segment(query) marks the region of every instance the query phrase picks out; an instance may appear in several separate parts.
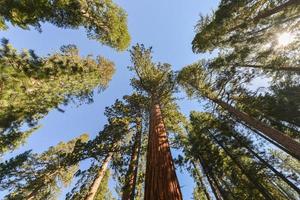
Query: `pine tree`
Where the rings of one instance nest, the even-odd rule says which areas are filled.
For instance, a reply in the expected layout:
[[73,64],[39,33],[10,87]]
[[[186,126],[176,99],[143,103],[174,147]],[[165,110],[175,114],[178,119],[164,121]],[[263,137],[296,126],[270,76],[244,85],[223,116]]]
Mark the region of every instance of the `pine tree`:
[[107,170],[104,177],[102,182],[101,183],[99,187],[96,195],[94,199],[95,200],[115,200],[117,199],[113,198],[108,186],[108,184],[110,176],[110,172],[111,171]]
[[[7,40],[3,39],[0,51],[0,77],[1,81],[0,110],[0,129],[1,133],[0,142],[0,155],[6,151],[14,149],[24,142],[27,136],[36,129],[36,123],[52,109],[56,108],[62,112],[64,111],[58,107],[62,104],[66,105],[72,101],[78,104],[86,102],[92,102],[93,92],[94,88],[98,88],[100,91],[106,88],[114,72],[114,64],[100,56],[95,60],[89,56],[84,58],[80,57],[78,49],[74,45],[64,46],[61,48],[61,52],[50,55],[46,57],[39,57],[32,51],[24,51],[19,53],[9,44]],[[23,133],[18,129],[25,125],[34,128],[29,131]]]
[[[227,67],[241,67],[265,69],[273,71],[273,70],[294,71],[299,73],[299,68],[296,63],[299,61],[299,55],[297,52],[299,39],[295,36],[299,30],[299,17],[300,5],[298,0],[274,1],[261,0],[249,1],[228,1],[222,0],[219,5],[218,9],[210,16],[201,17],[197,27],[197,32],[192,43],[194,52],[198,53],[202,53],[216,49],[222,50],[221,56],[212,64]],[[280,37],[288,37],[290,44],[281,44]]]
[[[241,197],[241,192],[242,194],[252,198],[257,195],[256,199],[285,199],[286,197],[284,193],[277,186],[273,184],[275,180],[283,180],[288,181],[281,172],[274,172],[273,169],[257,154],[252,150],[253,146],[249,140],[242,136],[237,134],[230,123],[217,120],[209,114],[205,113],[197,113],[193,112],[191,115],[192,128],[190,129],[189,136],[192,147],[189,153],[192,157],[200,159],[200,162],[204,169],[210,169],[212,176],[215,176],[216,181],[220,178],[221,186],[222,196],[226,199],[233,197],[234,199],[238,196]],[[292,182],[288,182],[293,186],[287,190],[293,189],[299,193],[299,189]],[[270,174],[271,170],[276,176],[279,174],[278,178],[274,178],[274,175]],[[247,151],[245,151],[245,146],[248,145]],[[243,182],[239,183],[238,184],[238,180]],[[211,161],[212,157],[215,161]],[[257,194],[257,191],[262,194]],[[229,161],[226,157],[231,159]],[[259,156],[260,159],[256,160]],[[246,179],[243,178],[244,175]]]
[[[92,200],[96,197],[97,193],[97,192],[108,169],[109,165],[109,164],[114,156],[117,152],[121,153],[120,147],[122,142],[122,138],[124,138],[128,133],[128,121],[125,119],[109,118],[110,124],[106,126],[102,133],[98,134],[101,138],[103,133],[104,135],[104,140],[103,137],[100,141],[96,138],[95,142],[97,147],[97,145],[99,145],[103,146],[105,152],[101,152],[100,156],[102,156],[101,164],[98,168],[96,172],[96,174],[92,180],[85,195],[84,194],[84,199],[88,200]],[[107,137],[111,137],[110,141]]]
[[147,151],[147,159],[145,185],[145,200],[156,199],[182,199],[182,196],[176,174],[168,140],[167,132],[162,114],[162,109],[166,103],[172,101],[172,94],[175,88],[174,74],[170,69],[170,64],[154,64],[151,59],[152,48],[147,49],[142,45],[137,45],[132,48],[131,53],[132,66],[129,68],[136,73],[137,78],[132,78],[132,84],[134,88],[145,93],[151,100],[150,106],[148,146]]
[[[236,119],[245,123],[250,127],[259,131],[262,135],[267,137],[276,142],[280,146],[282,146],[285,150],[296,158],[300,160],[300,144],[296,141],[291,138],[280,131],[275,129],[252,117],[246,113],[237,109],[233,106],[221,99],[219,95],[221,91],[215,90],[219,80],[214,83],[209,74],[202,66],[198,64],[194,64],[189,66],[182,69],[178,76],[178,79],[180,83],[186,91],[189,96],[193,96],[193,95],[206,98],[221,107],[236,118]],[[225,88],[225,84],[220,87]]]
[[263,94],[256,95],[254,94],[246,94],[239,98],[237,102],[238,108],[248,113],[252,116],[256,118],[264,121],[279,130],[286,133],[291,137],[299,140],[298,130],[300,126],[300,122],[299,117],[300,116],[299,109],[300,95],[300,90],[299,86],[292,84],[281,84],[279,85],[274,85],[270,87],[270,90]]
[[65,187],[68,186],[78,168],[78,162],[68,163],[68,155],[75,153],[75,148],[78,143],[86,143],[89,137],[85,134],[66,143],[62,142],[55,146],[50,148],[41,155],[30,152],[26,152],[1,164],[0,167],[1,183],[1,188],[9,189],[11,192],[4,199],[47,199],[56,197],[61,189],[61,185]]
[[125,11],[110,0],[99,1],[95,0],[75,0],[71,1],[57,0],[53,1],[49,0],[37,0],[33,1],[29,0],[18,1],[4,0],[0,2],[0,29],[5,29],[9,27],[5,24],[6,20],[14,25],[24,29],[28,29],[32,26],[41,32],[41,23],[47,22],[59,27],[64,28],[77,29],[81,27],[85,27],[88,37],[91,39],[95,39],[103,44],[108,45],[118,50],[125,50],[128,46],[130,42],[130,37],[127,28],[127,17]]
[[[110,162],[114,159],[115,155],[121,154],[123,150],[122,146],[123,144],[124,138],[126,138],[129,133],[129,124],[130,122],[128,118],[122,114],[125,108],[125,106],[121,101],[117,100],[111,107],[106,107],[105,114],[108,120],[108,124],[104,126],[103,130],[98,133],[97,137],[87,143],[83,148],[79,150],[77,154],[81,160],[91,158],[93,158],[93,162],[89,169],[82,171],[78,171],[77,176],[79,178],[75,186],[72,191],[67,194],[67,199],[73,199],[71,200],[80,199],[94,199],[101,194],[96,193],[99,191],[104,178],[109,168]],[[75,160],[72,157],[71,160]]]
[[133,94],[133,95],[123,97],[126,101],[128,107],[129,115],[128,117],[132,118],[132,122],[134,127],[134,133],[132,137],[132,146],[130,152],[130,159],[127,171],[124,177],[124,183],[122,189],[122,200],[131,200],[135,198],[135,194],[138,176],[138,172],[139,160],[141,152],[142,138],[144,120],[146,118],[146,114],[145,110],[147,109],[146,105],[149,100],[141,95]]

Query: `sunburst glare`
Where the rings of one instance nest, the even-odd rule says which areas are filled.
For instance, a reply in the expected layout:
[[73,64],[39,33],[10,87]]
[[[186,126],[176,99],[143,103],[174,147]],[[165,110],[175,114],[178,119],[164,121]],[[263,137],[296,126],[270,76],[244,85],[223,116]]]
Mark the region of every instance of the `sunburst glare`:
[[293,34],[288,32],[283,32],[285,33],[281,33],[277,35],[277,39],[278,45],[282,47],[287,45],[291,43],[294,39],[294,35]]

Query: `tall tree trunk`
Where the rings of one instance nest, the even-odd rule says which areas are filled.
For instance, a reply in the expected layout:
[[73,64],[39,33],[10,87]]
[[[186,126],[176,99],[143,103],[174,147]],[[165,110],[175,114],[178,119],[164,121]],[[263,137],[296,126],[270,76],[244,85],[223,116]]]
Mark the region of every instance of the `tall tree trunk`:
[[273,200],[273,198],[272,196],[266,188],[261,184],[260,184],[259,180],[256,179],[256,177],[253,177],[252,174],[249,173],[239,161],[218,139],[211,133],[210,134],[212,138],[225,152],[238,167],[241,171],[248,179],[253,185],[254,186],[258,189],[265,199],[269,200]]
[[211,199],[207,190],[204,183],[201,175],[198,168],[194,162],[195,161],[191,161],[192,164],[194,169],[195,169],[196,173],[196,178],[197,178],[196,180],[197,186],[203,190],[207,199],[207,200],[211,200]]
[[202,159],[201,155],[198,155],[198,158],[199,160],[205,175],[206,175],[208,181],[211,187],[212,191],[214,195],[217,200],[222,200],[226,199],[226,195],[223,189],[218,183],[214,177],[214,175],[210,169],[209,168],[205,161],[205,160]]
[[85,196],[85,200],[93,200],[95,196],[103,178],[108,167],[108,165],[112,157],[112,153],[113,154],[111,151],[105,158],[102,165],[98,171],[96,176],[92,184],[89,189],[89,191],[86,197]]
[[177,178],[173,161],[168,141],[167,134],[163,120],[159,103],[156,99],[152,99],[151,105],[149,131],[148,145],[147,150],[147,161],[145,183],[145,200],[182,200],[182,196],[179,183]]
[[227,32],[231,32],[237,30],[237,29],[242,27],[245,23],[251,23],[251,21],[254,22],[258,22],[262,19],[272,16],[272,15],[282,11],[288,7],[297,6],[300,4],[299,0],[289,0],[289,1],[271,9],[266,11],[262,13],[260,13],[255,17],[253,19],[247,20],[243,23],[236,26],[228,30],[230,31]]
[[253,17],[253,21],[259,21],[259,20],[270,16],[284,10],[286,8],[290,6],[290,7],[299,5],[300,3],[300,1],[298,0],[290,0],[278,6],[273,8],[273,9],[268,10],[258,15],[254,18]]
[[221,100],[216,98],[212,98],[208,95],[207,94],[207,98],[219,105],[237,118],[257,130],[264,134],[266,136],[273,140],[286,149],[287,149],[290,154],[299,160],[300,160],[300,143],[297,142],[291,138],[280,131],[268,126],[260,121],[254,118],[253,118],[246,113],[239,110]]
[[141,145],[141,137],[142,131],[141,118],[137,118],[136,123],[136,132],[132,149],[131,157],[127,173],[125,179],[125,183],[123,189],[122,200],[134,200],[135,194],[136,183],[137,177],[139,157]]
[[278,177],[280,178],[287,184],[292,188],[300,195],[300,189],[288,179],[280,172],[277,170],[265,160],[259,155],[255,152],[238,137],[236,133],[233,133],[232,135],[237,141],[239,145],[244,147],[260,161],[268,168]]
[[276,71],[293,71],[298,72],[300,71],[300,67],[294,66],[283,66],[279,67],[269,66],[259,65],[251,64],[235,63],[236,64],[232,64],[236,67],[240,67],[253,68],[260,69],[264,70],[264,69]]

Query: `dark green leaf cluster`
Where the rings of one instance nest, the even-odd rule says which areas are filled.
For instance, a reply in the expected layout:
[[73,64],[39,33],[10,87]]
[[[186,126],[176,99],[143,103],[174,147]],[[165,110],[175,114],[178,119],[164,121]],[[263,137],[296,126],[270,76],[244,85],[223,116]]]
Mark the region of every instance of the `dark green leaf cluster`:
[[0,129],[2,134],[0,139],[1,149],[1,153],[8,150],[12,150],[19,145],[22,141],[30,132],[22,134],[19,129],[22,125],[26,124],[31,127],[36,126],[38,120],[45,116],[49,111],[55,108],[62,110],[58,107],[62,104],[66,105],[71,102],[79,103],[92,102],[93,92],[95,88],[102,90],[106,88],[114,72],[114,64],[100,56],[95,61],[91,56],[85,57],[81,57],[77,48],[73,45],[63,46],[61,52],[50,55],[46,57],[39,57],[32,51],[24,51],[19,53],[9,44],[7,40],[3,39],[0,51],[0,84],[1,88],[0,99]]
[[36,154],[29,151],[26,152],[1,164],[0,168],[1,182],[1,188],[10,190],[10,193],[4,199],[46,199],[55,198],[55,197],[61,189],[61,186],[68,186],[78,168],[78,162],[73,162],[69,163],[69,156],[74,153],[75,147],[78,143],[85,143],[88,139],[88,135],[83,135],[66,143],[62,142],[55,146],[50,148],[42,154]]
[[210,64],[214,67],[242,67],[264,69],[274,71],[274,69],[299,72],[299,55],[298,48],[300,39],[296,36],[299,32],[299,21],[300,3],[296,0],[277,0],[273,1],[263,0],[245,1],[247,0],[237,1],[232,1],[222,0],[219,5],[218,9],[210,16],[202,17],[197,26],[197,32],[193,41],[193,51],[197,53],[203,53],[207,51],[217,50],[221,50],[220,55],[215,61]]
[[104,44],[112,47],[118,50],[125,50],[128,46],[130,42],[130,37],[127,28],[127,16],[124,10],[110,0],[104,0],[100,1],[94,0],[46,0],[26,0],[18,1],[4,0],[0,2],[0,29],[7,29],[6,21],[27,30],[31,25],[41,32],[41,23],[47,22],[53,24],[58,27],[76,29],[83,27],[86,29],[88,37],[96,40]]
[[[287,183],[282,181],[273,171],[272,172],[265,162],[270,162],[269,160],[265,161],[264,152],[254,153],[258,150],[249,139],[238,132],[234,127],[235,125],[225,119],[219,119],[208,113],[203,113],[191,112],[191,125],[188,132],[188,137],[189,145],[186,150],[187,156],[188,156],[197,163],[200,163],[204,172],[204,175],[216,180],[216,184],[220,184],[218,187],[224,197],[230,199],[235,199],[239,198],[248,199],[265,199],[269,196],[273,199],[296,199],[298,194],[288,194],[281,190],[281,187],[289,188],[288,187]],[[290,187],[288,190],[292,190]]]

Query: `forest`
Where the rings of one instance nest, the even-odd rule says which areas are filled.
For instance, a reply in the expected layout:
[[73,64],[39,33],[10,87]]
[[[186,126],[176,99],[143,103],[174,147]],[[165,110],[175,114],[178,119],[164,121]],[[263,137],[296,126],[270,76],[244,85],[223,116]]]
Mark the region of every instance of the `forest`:
[[0,0],[0,199],[9,200],[179,200],[187,199],[202,200],[300,200],[300,0],[226,0],[179,2],[175,1],[127,2],[108,0]]

